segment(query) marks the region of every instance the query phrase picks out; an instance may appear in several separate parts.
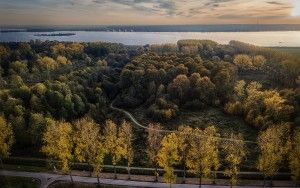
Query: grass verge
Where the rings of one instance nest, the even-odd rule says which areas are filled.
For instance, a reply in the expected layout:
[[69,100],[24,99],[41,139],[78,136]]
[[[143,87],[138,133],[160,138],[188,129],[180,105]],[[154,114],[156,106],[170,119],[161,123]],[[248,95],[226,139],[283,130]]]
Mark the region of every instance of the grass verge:
[[31,178],[18,177],[4,176],[0,176],[0,182],[1,188],[38,188],[40,183],[39,182],[38,180]]

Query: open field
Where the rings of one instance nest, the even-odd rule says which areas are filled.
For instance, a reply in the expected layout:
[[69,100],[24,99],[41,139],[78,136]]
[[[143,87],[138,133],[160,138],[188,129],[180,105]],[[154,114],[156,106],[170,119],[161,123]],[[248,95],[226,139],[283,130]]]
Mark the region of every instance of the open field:
[[[199,111],[191,111],[185,110],[181,111],[179,116],[167,122],[162,124],[169,129],[173,130],[178,128],[181,125],[185,125],[190,126],[194,128],[198,127],[201,128],[205,128],[210,125],[215,125],[221,135],[232,133],[236,134],[239,133],[243,134],[246,140],[256,140],[257,134],[257,130],[244,122],[242,118],[229,115],[225,114],[221,109],[215,108],[209,108]],[[142,122],[146,125],[152,121],[146,115],[146,110],[141,107],[132,111],[135,118],[140,122]]]
[[271,48],[279,50],[281,51],[290,53],[297,56],[298,57],[300,57],[300,47],[273,47]]
[[16,177],[4,176],[0,176],[0,182],[1,188],[38,188],[39,186],[39,181],[35,179],[31,178]]

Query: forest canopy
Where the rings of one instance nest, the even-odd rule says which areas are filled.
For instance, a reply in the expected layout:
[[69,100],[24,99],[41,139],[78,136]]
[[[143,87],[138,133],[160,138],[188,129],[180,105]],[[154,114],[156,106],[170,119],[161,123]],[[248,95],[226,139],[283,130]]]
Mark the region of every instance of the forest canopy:
[[[126,46],[122,44],[98,42],[94,43],[78,43],[50,41],[41,42],[37,40],[26,43],[0,43],[0,109],[1,125],[9,134],[10,139],[6,146],[13,146],[12,155],[22,148],[34,148],[39,151],[43,150],[46,155],[56,156],[55,145],[51,149],[43,147],[44,142],[51,146],[51,136],[60,136],[55,128],[61,129],[62,142],[67,142],[74,128],[79,141],[86,136],[77,131],[104,130],[110,132],[112,138],[121,137],[124,149],[120,151],[123,157],[130,164],[138,162],[133,156],[134,132],[124,118],[111,109],[112,104],[122,109],[133,110],[142,107],[147,117],[152,121],[151,126],[176,130],[176,127],[165,126],[171,121],[179,117],[182,111],[203,111],[209,108],[218,109],[230,117],[239,117],[248,125],[257,130],[260,150],[263,157],[273,154],[276,148],[265,148],[263,139],[279,139],[284,147],[297,147],[292,141],[298,142],[297,132],[300,122],[300,60],[292,55],[278,50],[260,47],[232,40],[228,45],[223,45],[207,40],[182,40],[175,44],[135,46]],[[162,144],[163,148],[159,151],[152,151],[152,164],[168,169],[166,176],[169,182],[174,182],[173,166],[180,165],[179,146],[168,147],[171,142],[181,144],[176,135],[170,134],[163,138],[159,137],[156,145]],[[215,159],[210,154],[218,155],[215,140],[204,140],[214,147],[199,160]],[[223,130],[217,130],[213,127],[208,126],[205,130],[194,129],[199,134],[219,135]],[[195,174],[202,173],[193,163],[201,163],[195,156],[188,156],[188,166],[193,169]],[[225,152],[230,153],[236,147],[244,148],[243,143],[236,143],[223,148]],[[117,150],[113,148],[108,151],[115,158],[114,165],[119,161]],[[236,173],[227,168],[231,181],[235,183]],[[168,153],[175,152],[171,163],[166,165],[163,161],[168,160]],[[199,138],[195,137],[191,142],[195,154],[199,148],[195,143]],[[246,154],[242,152],[236,154],[237,159],[242,160]],[[93,153],[102,161],[104,153]],[[231,159],[226,159],[232,168],[239,164],[232,164]],[[78,158],[82,161],[90,160],[82,155]],[[280,139],[288,137],[292,140],[290,146],[288,141]],[[207,164],[209,169],[213,169],[217,164]],[[82,122],[86,122],[91,127],[82,127]],[[132,135],[128,141],[124,138],[126,134]],[[162,161],[154,161],[157,154]],[[10,153],[6,148],[4,152],[6,157]],[[242,134],[235,136],[243,141]],[[263,170],[268,167],[261,165],[258,167]],[[272,133],[277,134],[279,138],[273,138]],[[106,121],[112,118],[116,123]],[[69,151],[73,146],[67,145]],[[227,137],[235,137],[228,133]],[[111,128],[115,134],[107,129]],[[282,151],[282,156],[287,154]],[[66,162],[64,169],[68,167]],[[99,139],[95,134],[95,139]]]

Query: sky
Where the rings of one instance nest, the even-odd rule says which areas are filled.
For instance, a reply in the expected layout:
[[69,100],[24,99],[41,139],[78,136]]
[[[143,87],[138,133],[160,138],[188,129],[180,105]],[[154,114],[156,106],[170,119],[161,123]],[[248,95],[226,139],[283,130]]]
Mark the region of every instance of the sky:
[[0,25],[120,25],[152,25],[207,24],[255,24],[258,22],[261,24],[300,24],[300,0],[0,0]]

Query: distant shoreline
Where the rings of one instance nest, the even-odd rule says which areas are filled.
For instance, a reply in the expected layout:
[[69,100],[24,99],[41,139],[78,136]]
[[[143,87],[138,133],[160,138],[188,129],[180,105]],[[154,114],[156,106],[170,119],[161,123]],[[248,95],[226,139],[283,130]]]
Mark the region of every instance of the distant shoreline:
[[72,36],[77,34],[74,33],[57,33],[45,34],[41,33],[43,34],[36,34],[33,36]]
[[116,32],[252,32],[275,31],[300,31],[300,24],[294,24],[296,25],[288,24],[227,24],[221,25],[111,25],[103,26],[105,25],[83,26],[0,26],[0,32],[65,32],[86,31]]

